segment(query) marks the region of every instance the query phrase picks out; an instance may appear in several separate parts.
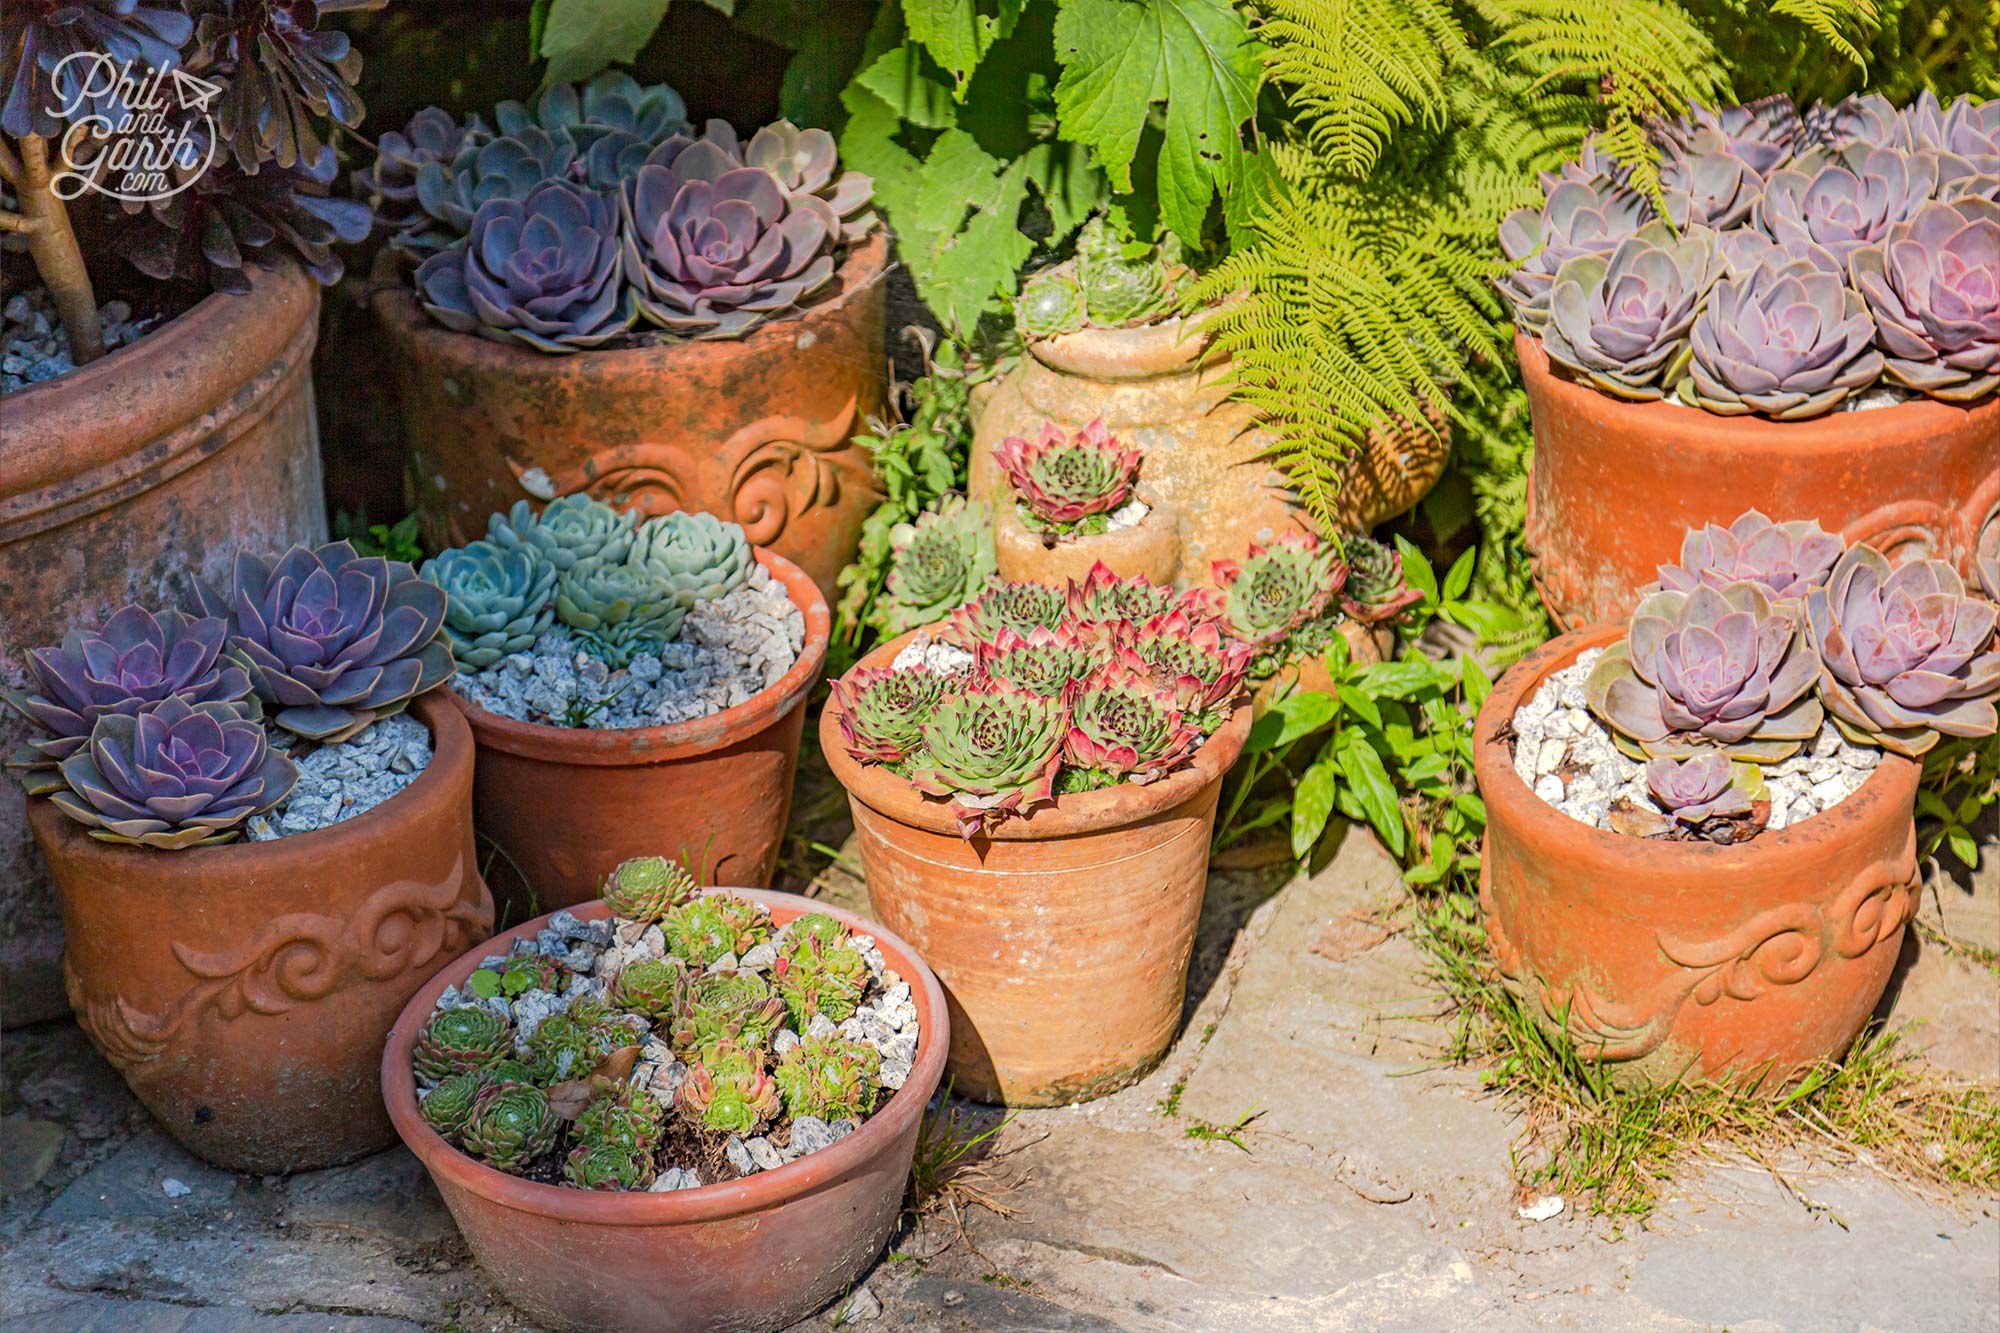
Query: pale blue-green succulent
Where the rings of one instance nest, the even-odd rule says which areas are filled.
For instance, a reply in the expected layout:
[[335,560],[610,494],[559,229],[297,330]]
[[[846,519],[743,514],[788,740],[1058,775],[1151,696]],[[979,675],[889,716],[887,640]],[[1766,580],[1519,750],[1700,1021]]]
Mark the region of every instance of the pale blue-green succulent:
[[557,614],[589,652],[614,668],[626,666],[638,653],[655,653],[676,639],[687,607],[661,585],[646,569],[600,557],[581,560],[560,575],[556,593]]
[[727,595],[743,585],[755,560],[742,528],[707,514],[681,511],[650,519],[638,528],[626,562],[652,577],[659,589],[687,607]]
[[527,500],[518,501],[506,515],[495,514],[490,518],[487,539],[502,548],[530,545],[560,572],[567,572],[581,560],[597,558],[610,562],[623,561],[631,548],[635,527],[635,518],[580,492],[553,499],[538,516]]
[[448,549],[422,566],[422,577],[444,589],[449,599],[443,628],[461,670],[478,670],[507,655],[528,650],[553,621],[557,567],[542,558],[537,547],[526,544],[509,548],[487,540],[477,540],[462,548]]

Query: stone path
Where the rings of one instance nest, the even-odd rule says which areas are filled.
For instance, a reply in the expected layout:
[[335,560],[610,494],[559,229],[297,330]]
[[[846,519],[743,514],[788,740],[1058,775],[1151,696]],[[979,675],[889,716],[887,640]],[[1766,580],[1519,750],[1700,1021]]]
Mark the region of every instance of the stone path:
[[[1447,1028],[1413,943],[1374,924],[1399,899],[1393,866],[1366,836],[1351,833],[1323,872],[1284,883],[1282,872],[1221,868],[1211,878],[1184,1035],[1163,1067],[1139,1086],[1089,1106],[1016,1115],[983,1163],[1009,1213],[970,1210],[962,1237],[940,1220],[899,1233],[855,1300],[857,1326],[912,1330],[1359,1333],[1454,1329],[1773,1333],[1974,1333],[2000,1329],[2000,1199],[1922,1202],[1872,1172],[1786,1164],[1792,1195],[1763,1169],[1731,1162],[1685,1173],[1651,1218],[1622,1226],[1570,1210],[1542,1223],[1521,1220],[1509,1153],[1520,1129],[1468,1073],[1434,1066]],[[532,1327],[489,1293],[420,1166],[400,1148],[340,1169],[282,1179],[233,1176],[199,1164],[162,1135],[69,1022],[7,1033],[0,1127],[0,1307],[9,1331],[130,1333],[376,1333],[420,1329],[491,1333]],[[1897,1019],[1920,1019],[1938,1062],[2000,1082],[2000,981],[1992,967],[1913,941],[1895,1004]],[[1975,944],[2000,930],[2000,850],[1972,894],[1944,884],[1926,906],[1928,920]],[[1189,1137],[1190,1126],[1230,1126],[1254,1109],[1241,1145]],[[824,894],[865,909],[865,889],[836,872]],[[967,1106],[973,1124],[993,1125],[999,1113]],[[832,1310],[798,1328],[834,1327]]]

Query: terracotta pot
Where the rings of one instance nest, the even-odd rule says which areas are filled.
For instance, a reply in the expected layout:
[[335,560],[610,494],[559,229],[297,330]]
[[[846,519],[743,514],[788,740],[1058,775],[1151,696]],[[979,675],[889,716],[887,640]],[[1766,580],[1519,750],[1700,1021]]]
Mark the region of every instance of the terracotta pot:
[[[844,749],[835,702],[820,718],[820,745],[833,772],[848,792],[871,902],[882,921],[911,941],[939,976],[952,1014],[951,1080],[958,1094],[1013,1106],[1044,1106],[1091,1100],[1136,1082],[1160,1061],[1179,1026],[1191,951],[1204,891],[1210,839],[1223,777],[1242,749],[1251,721],[1247,702],[1200,749],[1190,765],[1157,782],[1066,796],[969,843],[962,839],[945,803],[924,799],[905,781],[881,768],[859,766]],[[886,666],[909,638],[907,634],[868,653],[858,667]]]
[[335,1165],[380,1149],[394,1138],[381,1106],[376,1071],[385,1034],[398,1012],[441,963],[486,937],[493,924],[493,904],[477,871],[471,823],[472,738],[457,710],[429,695],[410,708],[433,732],[434,759],[410,786],[377,808],[328,828],[261,843],[244,841],[171,853],[100,842],[43,797],[30,802],[29,819],[48,862],[68,936],[64,964],[70,1002],[85,1033],[158,1120],[190,1151],[226,1169],[251,1173],[291,1172]]
[[1084,581],[1092,567],[1101,561],[1121,578],[1144,577],[1161,586],[1172,586],[1178,569],[1180,552],[1177,511],[1154,494],[1141,494],[1151,508],[1141,522],[1115,532],[1065,537],[1046,545],[1043,535],[1026,527],[1014,505],[1002,503],[995,514],[994,533],[998,572],[1004,580],[1062,586],[1071,580]]
[[[1309,692],[1332,693],[1336,687],[1320,655],[1297,660],[1279,669],[1276,674],[1252,685],[1253,717],[1261,716],[1280,693]],[[1340,624],[1340,633],[1347,643],[1351,662],[1364,667],[1391,659],[1395,649],[1395,632],[1390,625],[1366,625],[1348,618]]]
[[768,884],[786,828],[808,695],[822,668],[830,634],[830,612],[816,585],[795,564],[761,548],[756,557],[805,615],[805,640],[798,659],[779,681],[745,703],[685,723],[628,729],[564,728],[504,718],[453,695],[477,738],[476,823],[483,841],[497,851],[485,866],[506,920],[595,898],[608,871],[630,857],[656,853],[686,857],[711,882]]
[[[912,1074],[901,1089],[854,1133],[793,1163],[734,1182],[664,1193],[601,1193],[534,1183],[491,1169],[451,1147],[419,1114],[411,1065],[413,1041],[446,985],[462,984],[487,953],[504,952],[515,938],[530,938],[547,920],[539,917],[469,952],[417,993],[396,1023],[382,1058],[382,1085],[390,1116],[407,1146],[422,1160],[488,1280],[539,1326],[567,1330],[616,1330],[620,1333],[765,1333],[804,1319],[843,1294],[862,1275],[894,1231],[925,1105],[940,1084],[949,1023],[938,983],[907,943],[845,911],[789,894],[731,889],[731,893],[768,905],[778,922],[819,911],[874,937],[889,966],[910,983],[922,1034]],[[587,921],[607,913],[600,901],[576,910]]]
[[1919,883],[1913,815],[1919,765],[1888,754],[1853,796],[1820,815],[1735,846],[1643,840],[1584,825],[1543,802],[1517,777],[1502,731],[1539,682],[1590,648],[1616,641],[1624,626],[1606,623],[1553,640],[1510,669],[1488,697],[1475,724],[1475,776],[1489,815],[1481,872],[1481,905],[1499,968],[1551,1031],[1565,1023],[1582,1056],[1605,1060],[1620,1079],[1660,1081],[1687,1074],[1776,1088],[1801,1068],[1844,1053],[1879,1002],[1898,956],[1905,924],[1914,912]]
[[[993,459],[993,450],[1006,436],[1036,437],[1049,421],[1076,430],[1097,418],[1146,454],[1142,477],[1178,511],[1182,549],[1180,577],[1207,584],[1213,560],[1240,558],[1251,542],[1266,543],[1285,529],[1307,530],[1263,455],[1272,442],[1247,405],[1226,398],[1227,360],[1203,358],[1210,342],[1201,316],[1128,330],[1094,329],[1028,343],[1028,353],[984,398],[971,451],[969,491],[972,499],[990,501],[1007,490],[1004,474]],[[1371,434],[1349,467],[1340,499],[1344,527],[1365,530],[1412,507],[1435,483],[1446,464],[1447,443],[1418,428],[1400,432]]]
[[[271,270],[253,269],[250,294],[211,296],[139,341],[71,374],[5,396],[0,420],[0,689],[29,685],[21,657],[28,648],[57,643],[72,624],[100,624],[128,601],[157,607],[186,605],[195,577],[225,578],[237,549],[270,550],[326,538],[310,368],[320,302],[316,286],[290,263]],[[54,1017],[66,1011],[59,967],[62,937],[44,866],[30,836],[22,793],[13,782],[0,782],[0,986],[6,1023],[17,1024]],[[12,753],[30,735],[27,723],[10,710],[0,709],[0,758]]]
[[1688,528],[1731,521],[1753,506],[1776,520],[1815,519],[1850,542],[1869,542],[1896,563],[1915,558],[1948,559],[1970,576],[1977,551],[2000,552],[2000,396],[1968,409],[1924,399],[1872,410],[1834,413],[1802,422],[1776,422],[1753,416],[1727,417],[1669,403],[1629,403],[1553,375],[1538,340],[1517,335],[1515,344],[1532,411],[1535,446],[1528,493],[1525,538],[1543,601],[1561,626],[1624,618],[1661,564],[1675,563]]
[[[424,535],[434,545],[457,545],[484,534],[488,516],[517,502],[586,490],[610,503],[649,515],[681,510],[706,511],[742,524],[751,541],[801,565],[826,592],[856,551],[863,522],[881,498],[870,452],[852,439],[885,410],[887,377],[884,341],[888,241],[880,233],[851,254],[839,272],[836,291],[792,318],[768,322],[740,340],[700,341],[553,356],[443,329],[422,313],[403,273],[386,253],[372,276],[372,305],[390,345]],[[522,479],[537,468],[548,480],[531,488]]]

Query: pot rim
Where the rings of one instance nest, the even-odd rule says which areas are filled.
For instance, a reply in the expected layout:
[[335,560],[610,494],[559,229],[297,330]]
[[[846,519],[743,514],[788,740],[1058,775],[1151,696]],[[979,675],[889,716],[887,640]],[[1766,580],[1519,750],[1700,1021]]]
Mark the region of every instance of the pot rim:
[[796,337],[802,328],[840,313],[888,274],[889,244],[887,229],[878,226],[862,243],[851,247],[836,273],[836,289],[787,317],[765,321],[737,339],[687,339],[634,347],[588,349],[573,355],[552,356],[529,347],[444,328],[425,315],[410,285],[409,269],[385,246],[370,273],[367,300],[376,317],[395,338],[422,342],[442,357],[482,365],[488,373],[517,380],[551,378],[559,372],[568,384],[576,374],[607,379],[627,377],[634,362],[670,359],[696,349],[708,349],[707,355],[753,357],[785,354],[768,344]]
[[[1223,778],[1248,740],[1252,712],[1247,691],[1240,694],[1227,721],[1198,748],[1191,763],[1150,784],[1123,783],[1095,791],[1057,796],[1052,804],[1007,819],[981,837],[990,841],[1037,841],[1097,833],[1143,821],[1183,805]],[[887,818],[921,830],[958,837],[958,825],[946,802],[925,797],[907,781],[875,765],[863,766],[848,755],[839,725],[840,710],[837,698],[829,697],[819,720],[819,741],[827,762],[850,796]],[[889,665],[898,651],[927,626],[892,638],[861,658],[851,670]]]
[[[764,905],[784,921],[811,912],[827,912],[855,932],[870,935],[911,990],[920,1014],[920,1047],[906,1084],[853,1132],[825,1148],[777,1168],[737,1180],[664,1193],[589,1191],[534,1182],[499,1171],[452,1146],[420,1116],[411,1059],[416,1035],[446,987],[464,981],[486,955],[504,951],[514,938],[532,937],[557,913],[547,913],[476,945],[433,976],[407,1003],[387,1036],[381,1064],[383,1098],[394,1127],[405,1144],[432,1174],[499,1206],[562,1221],[605,1226],[674,1226],[722,1220],[775,1208],[822,1185],[830,1184],[889,1153],[903,1128],[921,1114],[942,1078],[951,1031],[942,987],[914,949],[896,935],[848,910],[784,892],[717,886],[706,893],[734,895]],[[608,916],[611,910],[601,899],[563,909],[586,921]]]
[[1123,328],[1088,328],[1047,338],[1026,340],[1026,348],[1036,361],[1059,373],[1103,380],[1140,380],[1194,370],[1201,364],[1215,336],[1208,326],[1213,307],[1185,316],[1178,315],[1153,324]]
[[[131,455],[136,444],[157,440],[210,411],[228,411],[231,397],[262,374],[303,330],[308,351],[317,339],[318,288],[294,259],[281,255],[271,267],[249,266],[249,293],[212,292],[171,319],[86,366],[9,394],[0,434],[0,514],[6,501],[82,477]],[[209,354],[210,347],[241,345],[226,361]],[[227,334],[246,330],[254,336],[232,340]],[[97,423],[79,430],[79,421]]]
[[1692,449],[1761,447],[1795,453],[1845,453],[1871,446],[1887,426],[1941,432],[1956,429],[1968,414],[1989,414],[2000,431],[2000,393],[1980,403],[1960,406],[1922,396],[1889,406],[1861,411],[1834,411],[1802,421],[1775,421],[1756,414],[1723,416],[1700,409],[1659,401],[1636,402],[1619,399],[1560,376],[1549,362],[1540,339],[1517,329],[1513,342],[1524,379],[1537,382],[1538,391],[1563,400],[1576,414],[1616,413],[1621,423],[1637,429],[1643,426],[1671,438],[1677,446]]
[[243,837],[221,844],[191,847],[177,851],[109,842],[90,836],[86,826],[57,810],[47,796],[29,798],[30,817],[58,830],[63,857],[74,860],[93,859],[115,863],[110,873],[132,880],[159,880],[163,873],[188,876],[204,882],[252,883],[252,875],[209,872],[224,858],[234,858],[239,864],[257,858],[304,856],[315,861],[335,861],[364,841],[373,841],[384,824],[446,799],[447,774],[473,764],[474,736],[458,711],[436,696],[447,691],[440,687],[410,700],[409,709],[432,733],[433,758],[409,785],[375,807],[326,827],[257,842]]
[[[1815,829],[1817,815],[1783,829],[1767,830],[1745,842],[1726,846],[1705,841],[1673,842],[1639,838],[1588,825],[1544,802],[1519,776],[1499,733],[1534,689],[1551,674],[1571,664],[1585,650],[1614,642],[1626,632],[1622,622],[1599,622],[1555,637],[1512,666],[1494,686],[1475,720],[1475,773],[1479,794],[1489,807],[1492,823],[1504,822],[1541,846],[1566,845],[1601,864],[1615,863],[1622,869],[1675,865],[1683,874],[1691,857],[1703,861],[1702,869],[1722,874],[1745,870],[1756,862],[1786,858],[1820,842],[1825,825]],[[1920,764],[1885,751],[1876,767],[1856,790],[1833,808],[1858,818],[1866,808],[1891,802],[1913,812]]]
[[630,728],[573,728],[512,719],[491,712],[446,688],[447,696],[465,716],[479,745],[527,758],[580,766],[607,767],[661,763],[696,757],[725,747],[764,730],[797,706],[810,691],[824,663],[831,632],[830,610],[817,585],[797,565],[765,547],[754,547],[755,559],[784,587],[792,603],[804,613],[806,635],[797,659],[779,680],[742,703],[705,716],[676,723]]

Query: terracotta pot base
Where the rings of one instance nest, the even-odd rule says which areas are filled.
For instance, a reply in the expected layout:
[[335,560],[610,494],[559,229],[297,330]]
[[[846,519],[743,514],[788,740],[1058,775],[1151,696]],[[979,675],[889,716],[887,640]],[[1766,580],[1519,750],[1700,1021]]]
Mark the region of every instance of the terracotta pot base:
[[1059,586],[1084,581],[1093,567],[1101,562],[1121,578],[1143,577],[1160,586],[1174,584],[1180,557],[1177,511],[1156,497],[1147,496],[1151,509],[1139,523],[1115,532],[1062,538],[1047,545],[1042,534],[1028,529],[1012,506],[1002,504],[995,518],[994,533],[998,572],[1002,579]]

